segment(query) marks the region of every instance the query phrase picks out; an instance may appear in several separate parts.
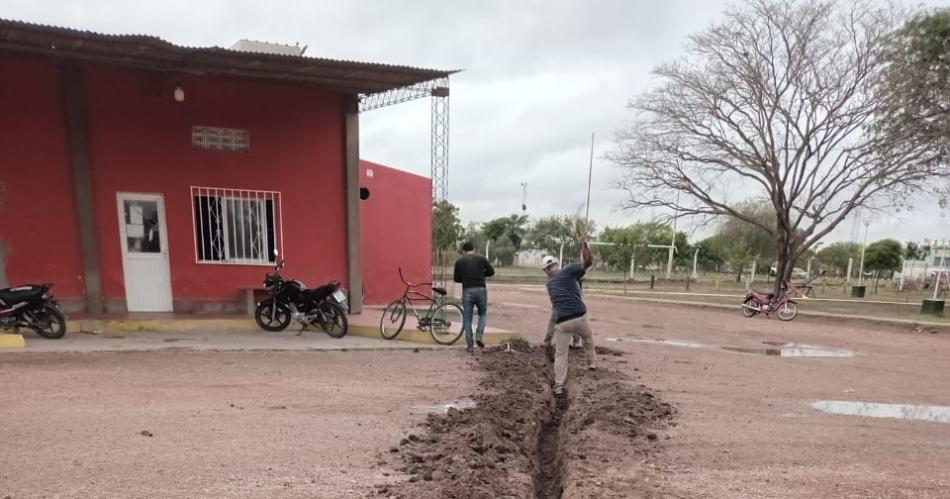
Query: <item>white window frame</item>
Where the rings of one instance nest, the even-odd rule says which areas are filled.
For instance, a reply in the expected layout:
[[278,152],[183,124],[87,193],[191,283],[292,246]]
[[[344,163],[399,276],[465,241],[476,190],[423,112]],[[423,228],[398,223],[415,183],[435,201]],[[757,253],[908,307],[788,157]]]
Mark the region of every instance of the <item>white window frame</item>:
[[[264,244],[260,257],[244,254],[231,255],[232,245],[236,248],[245,248],[252,235],[246,230],[248,226],[238,217],[233,216],[234,206],[241,206],[245,203],[259,202],[260,219],[266,220],[266,202],[271,201],[271,214],[274,248],[283,255],[283,227],[281,203],[281,193],[277,191],[254,190],[191,186],[189,199],[192,208],[193,234],[195,246],[195,260],[196,264],[266,266],[273,266],[272,255],[268,254],[268,228],[266,223],[260,224],[261,230],[257,235],[259,244]],[[207,218],[211,216],[211,207],[195,209],[202,198],[217,199],[217,209],[220,220],[214,221]],[[221,259],[210,259],[206,256],[216,253],[221,253]],[[206,230],[210,237],[204,237]],[[199,228],[202,235],[199,241]],[[219,239],[215,241],[215,232]]]

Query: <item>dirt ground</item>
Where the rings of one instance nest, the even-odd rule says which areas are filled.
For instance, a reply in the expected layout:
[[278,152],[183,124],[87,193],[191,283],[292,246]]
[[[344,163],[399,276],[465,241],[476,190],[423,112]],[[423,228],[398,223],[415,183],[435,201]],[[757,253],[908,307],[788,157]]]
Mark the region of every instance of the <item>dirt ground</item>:
[[[950,424],[832,415],[813,410],[808,404],[819,399],[950,406],[950,335],[915,332],[911,328],[854,326],[844,322],[827,322],[801,317],[789,323],[761,318],[744,319],[738,308],[733,312],[631,302],[618,299],[588,300],[596,343],[630,353],[620,371],[642,375],[639,381],[652,389],[657,397],[676,406],[676,425],[660,433],[665,442],[659,461],[664,491],[674,496],[707,498],[812,497],[948,497],[950,489]],[[530,341],[541,341],[549,308],[545,293],[497,286],[490,295],[494,320],[524,333]],[[840,358],[792,358],[721,350],[721,346],[756,348],[787,342],[850,350],[855,356]],[[669,346],[652,340],[672,340],[686,346]]]
[[[902,328],[828,323],[802,317],[790,323],[741,316],[738,308],[733,312],[595,298],[588,300],[596,342],[624,355],[602,355],[598,372],[573,369],[566,399],[559,405],[549,392],[550,366],[540,351],[528,348],[469,356],[460,351],[226,352],[21,353],[0,355],[0,457],[0,497],[559,497],[616,497],[947,497],[950,482],[950,424],[830,415],[808,405],[818,400],[950,405],[950,336]],[[549,309],[544,292],[496,286],[490,290],[491,325],[519,331],[534,343],[542,339]],[[850,351],[854,356],[825,358],[789,357],[723,350],[726,346],[754,352],[788,342]],[[427,415],[435,406],[467,400],[476,406]]]
[[406,431],[426,417],[413,406],[437,404],[469,395],[476,385],[462,352],[407,351],[403,352],[146,352],[0,355],[0,421],[0,498],[81,497],[111,498],[204,497],[302,497],[343,498],[363,495],[392,472],[378,465],[374,454],[397,442]]
[[574,383],[564,396],[554,397],[551,391],[551,363],[540,348],[517,345],[513,348],[493,348],[474,358],[476,368],[484,373],[474,408],[461,411],[449,408],[446,415],[429,415],[424,434],[412,434],[389,452],[404,464],[396,468],[411,475],[410,481],[376,487],[378,496],[408,499],[488,499],[500,497],[554,499],[563,497],[616,498],[654,495],[655,478],[649,481],[653,470],[647,465],[659,451],[658,435],[651,430],[668,425],[673,415],[672,407],[655,399],[651,393],[615,369],[627,361],[616,358],[624,355],[602,347],[598,371],[590,371],[576,358],[571,371]]

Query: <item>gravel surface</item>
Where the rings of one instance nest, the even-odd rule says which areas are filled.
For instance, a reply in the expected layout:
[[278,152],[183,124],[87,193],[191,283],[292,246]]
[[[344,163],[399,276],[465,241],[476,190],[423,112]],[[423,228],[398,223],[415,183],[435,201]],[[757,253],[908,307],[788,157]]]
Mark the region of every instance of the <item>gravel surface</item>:
[[[548,361],[524,351],[514,365],[491,363],[488,353],[469,357],[456,348],[441,351],[253,352],[191,352],[181,351],[0,354],[0,417],[5,422],[0,429],[0,497],[365,497],[392,495],[412,498],[412,491],[435,491],[464,474],[453,465],[409,469],[405,458],[414,445],[399,445],[410,436],[444,436],[464,456],[474,440],[498,472],[481,476],[501,489],[485,489],[499,496],[530,497],[563,491],[562,497],[789,497],[947,497],[950,480],[950,424],[825,414],[809,406],[818,399],[950,406],[950,335],[801,317],[792,322],[742,317],[740,312],[630,302],[617,298],[591,298],[588,302],[595,342],[625,354],[605,357],[599,372],[572,372],[565,407],[550,404]],[[544,291],[496,287],[490,290],[492,325],[518,331],[535,343],[542,339],[550,310]],[[788,343],[852,354],[821,358],[764,355]],[[463,410],[429,418],[424,412],[453,401]],[[536,433],[518,425],[537,422]],[[512,412],[525,413],[522,424]]]
[[5,383],[0,395],[0,457],[0,497],[23,498],[52,497],[142,498],[169,497],[307,497],[340,498],[360,496],[391,472],[377,465],[376,452],[398,442],[406,431],[426,418],[413,406],[439,404],[471,393],[475,380],[465,374],[465,358],[461,352],[294,352],[202,353],[170,352],[55,354],[21,354],[0,356],[0,377]]
[[[640,303],[601,298],[588,300],[595,342],[628,352],[627,374],[641,374],[640,382],[651,388],[658,397],[677,406],[676,426],[660,435],[670,438],[659,460],[666,491],[675,496],[708,498],[811,497],[883,497],[946,498],[950,487],[950,424],[825,414],[808,406],[816,400],[841,400],[950,406],[950,335],[916,332],[911,328],[857,325],[801,317],[788,323],[758,317],[746,320],[737,306],[734,312]],[[544,292],[514,291],[500,287],[490,290],[490,312],[496,324],[503,323],[535,342],[542,340],[550,306]],[[764,347],[789,342],[853,351],[853,357],[817,358],[792,358],[721,350],[721,346]],[[670,346],[645,340],[676,340],[685,346]],[[607,337],[626,341],[607,342]]]

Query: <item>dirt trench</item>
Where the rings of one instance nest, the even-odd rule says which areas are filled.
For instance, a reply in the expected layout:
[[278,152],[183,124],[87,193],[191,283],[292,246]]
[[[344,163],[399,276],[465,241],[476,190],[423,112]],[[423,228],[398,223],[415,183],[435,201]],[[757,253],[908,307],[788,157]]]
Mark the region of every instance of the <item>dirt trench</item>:
[[449,408],[447,414],[429,414],[421,431],[408,435],[379,456],[379,464],[397,470],[392,482],[375,486],[368,497],[411,498],[489,498],[664,497],[659,477],[651,464],[654,456],[661,451],[662,441],[655,432],[669,424],[675,412],[672,406],[656,399],[647,389],[616,370],[619,364],[629,362],[616,352],[599,348],[601,369],[592,372],[582,368],[578,354],[571,354],[571,372],[566,397],[556,397],[551,393],[552,369],[542,350],[525,344],[515,346],[512,351],[491,348],[473,359],[474,368],[483,372],[474,408],[462,410]]

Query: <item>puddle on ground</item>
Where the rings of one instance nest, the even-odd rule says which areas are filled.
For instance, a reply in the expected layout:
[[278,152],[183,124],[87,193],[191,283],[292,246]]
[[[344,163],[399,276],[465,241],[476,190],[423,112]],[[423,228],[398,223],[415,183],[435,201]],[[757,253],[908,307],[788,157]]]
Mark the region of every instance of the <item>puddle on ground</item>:
[[841,358],[854,357],[854,352],[843,349],[835,349],[819,346],[773,341],[763,341],[770,347],[716,346],[684,340],[677,340],[635,337],[627,338],[605,338],[609,342],[620,342],[643,343],[664,346],[697,349],[719,349],[732,352],[747,353],[786,357],[814,357]]
[[[819,346],[789,343],[785,343],[780,346],[766,347],[751,347],[723,346],[722,349],[733,352],[758,354],[774,356],[789,357],[812,357],[841,358],[854,357],[854,352],[842,349],[833,349]],[[776,342],[769,342],[766,344],[772,344]]]
[[416,413],[431,414],[447,414],[449,408],[454,408],[460,410],[475,408],[476,402],[471,399],[465,398],[460,400],[451,401],[445,404],[427,405],[417,405],[412,407],[412,411]]
[[628,342],[654,344],[656,345],[689,348],[708,348],[710,346],[689,341],[681,340],[652,339],[650,338],[606,338],[606,341],[611,342]]
[[918,405],[875,403],[847,401],[817,401],[809,404],[814,408],[827,413],[842,415],[909,420],[950,423],[950,406],[940,406]]

